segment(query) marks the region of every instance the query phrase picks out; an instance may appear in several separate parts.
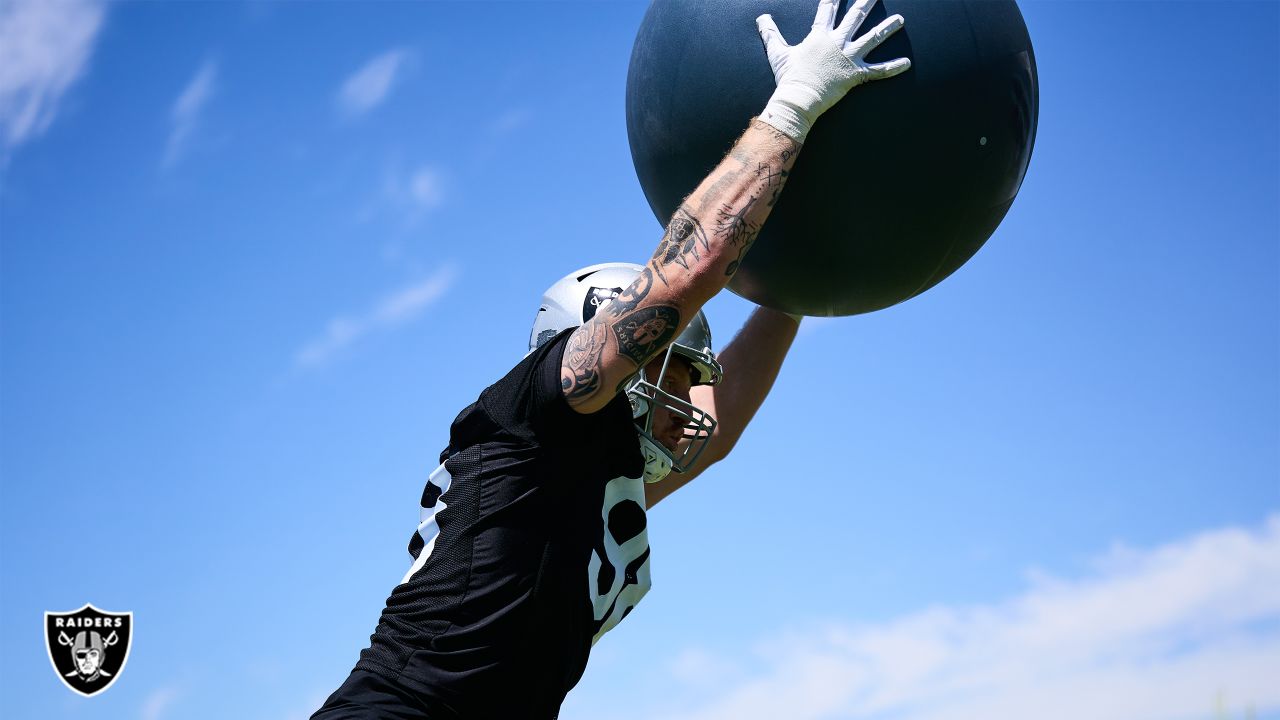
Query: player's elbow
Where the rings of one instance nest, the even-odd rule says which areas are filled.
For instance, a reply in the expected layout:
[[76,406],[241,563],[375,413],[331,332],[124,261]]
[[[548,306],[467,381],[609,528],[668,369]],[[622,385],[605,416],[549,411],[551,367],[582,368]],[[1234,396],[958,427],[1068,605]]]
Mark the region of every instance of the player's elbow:
[[736,445],[742,433],[730,431],[718,425],[705,452],[706,458],[703,464],[709,466],[724,460]]

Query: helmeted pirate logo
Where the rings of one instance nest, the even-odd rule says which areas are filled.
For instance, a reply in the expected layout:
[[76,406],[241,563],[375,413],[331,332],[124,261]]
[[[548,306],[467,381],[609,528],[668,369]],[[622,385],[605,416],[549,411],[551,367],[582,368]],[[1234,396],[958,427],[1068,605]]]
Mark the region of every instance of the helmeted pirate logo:
[[115,613],[98,610],[88,603],[78,610],[63,613],[45,612],[46,644],[54,670],[66,686],[75,692],[86,697],[96,695],[112,685],[118,678],[128,658],[132,634],[132,612]]

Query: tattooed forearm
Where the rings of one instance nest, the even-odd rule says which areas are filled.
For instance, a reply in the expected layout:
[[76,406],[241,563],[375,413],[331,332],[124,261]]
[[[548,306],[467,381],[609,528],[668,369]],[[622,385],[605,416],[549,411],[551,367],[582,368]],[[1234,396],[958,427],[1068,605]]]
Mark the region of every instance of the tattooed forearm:
[[766,207],[774,207],[789,175],[788,170],[765,163],[759,163],[755,173],[762,183],[762,191],[769,194],[769,199]]
[[683,205],[675,212],[659,245],[652,259],[656,261],[654,266],[661,272],[662,267],[675,263],[686,269],[690,269],[692,263],[701,262],[701,253],[710,249],[706,235],[700,223]]
[[607,327],[593,319],[574,333],[564,351],[561,373],[562,390],[569,401],[579,400],[592,396],[600,388],[600,360],[607,336]]
[[676,209],[656,250],[630,286],[602,305],[588,322],[576,330],[566,346],[560,370],[564,394],[578,412],[596,413],[615,397],[619,388],[672,342],[685,321],[717,293],[740,268],[787,179],[801,145],[758,119],[748,128],[727,155]]
[[650,266],[645,266],[641,271],[638,277],[618,296],[605,305],[603,309],[604,313],[613,318],[617,318],[634,310],[647,298],[653,286],[654,272]]
[[772,127],[757,120],[716,169],[676,212],[650,264],[662,285],[671,286],[671,273],[679,269],[700,272],[716,267],[723,270],[723,277],[731,277],[737,272],[787,181],[795,157],[802,145]]
[[667,305],[653,305],[636,310],[624,316],[611,326],[617,340],[619,353],[629,358],[639,367],[643,366],[670,342],[680,325],[680,314],[677,308]]
[[750,248],[754,241],[754,235],[750,241],[744,243],[740,246],[738,256],[726,266],[725,275],[730,278],[736,273],[740,266],[743,259]]
[[780,185],[782,181],[787,175],[786,171],[775,167],[769,163],[759,162],[755,172],[758,179],[762,182],[765,189]]
[[764,132],[776,141],[784,144],[791,149],[787,151],[793,153],[798,150],[804,145],[784,133],[758,118],[754,118],[751,123],[753,128]]
[[716,227],[716,235],[736,247],[751,244],[759,230],[759,225],[749,222],[747,218],[756,199],[753,195],[744,206],[735,210],[732,206],[726,204],[719,209]]

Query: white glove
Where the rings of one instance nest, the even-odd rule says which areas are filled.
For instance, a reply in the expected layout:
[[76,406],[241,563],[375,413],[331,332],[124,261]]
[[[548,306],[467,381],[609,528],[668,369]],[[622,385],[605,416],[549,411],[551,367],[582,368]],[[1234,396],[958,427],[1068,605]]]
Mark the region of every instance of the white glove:
[[767,14],[757,17],[757,25],[778,86],[759,118],[799,142],[803,142],[814,121],[855,86],[863,82],[896,76],[910,67],[910,59],[902,58],[879,64],[867,64],[864,57],[905,24],[903,17],[896,13],[856,40],[851,39],[877,0],[857,0],[848,10],[839,27],[835,26],[838,0],[820,0],[812,31],[799,45],[791,46],[785,42],[771,16]]

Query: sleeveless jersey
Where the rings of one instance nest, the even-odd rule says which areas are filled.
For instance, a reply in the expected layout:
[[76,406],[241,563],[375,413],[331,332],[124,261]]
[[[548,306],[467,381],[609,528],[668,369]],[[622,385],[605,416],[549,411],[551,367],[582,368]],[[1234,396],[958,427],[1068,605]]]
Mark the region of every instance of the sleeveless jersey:
[[624,617],[650,588],[649,555],[642,476],[643,460],[625,393],[594,415],[578,414],[564,399],[560,383],[561,359],[570,329],[530,354],[456,417],[439,467],[429,475],[421,498],[420,523],[410,539],[411,567],[387,600],[378,625],[355,668],[380,674],[416,692],[428,717],[499,718],[554,718],[566,694],[582,676],[592,644]]

